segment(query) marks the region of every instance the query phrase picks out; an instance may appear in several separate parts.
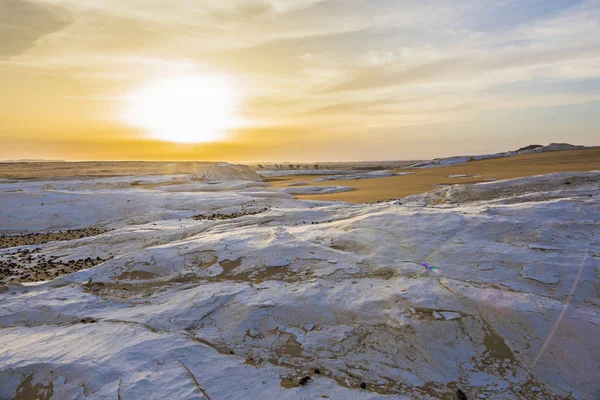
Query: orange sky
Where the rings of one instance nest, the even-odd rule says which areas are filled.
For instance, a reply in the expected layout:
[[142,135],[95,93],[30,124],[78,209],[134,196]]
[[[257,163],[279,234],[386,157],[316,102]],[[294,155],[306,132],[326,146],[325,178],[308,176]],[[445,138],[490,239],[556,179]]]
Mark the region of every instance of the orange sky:
[[[600,82],[600,7],[597,1],[500,2],[447,1],[279,0],[174,1],[167,3],[156,0],[3,0],[0,4],[0,159],[43,159],[289,161],[421,159],[459,154],[505,151],[533,143],[565,142],[598,145]],[[237,121],[218,142],[183,144],[157,140],[152,131],[124,118],[132,93],[176,77],[223,78],[236,94],[230,109]],[[203,123],[215,113],[210,108],[218,93],[198,89],[197,108],[179,113],[186,103],[181,99],[162,99],[158,110],[174,103],[173,127],[188,120],[184,112],[192,112],[190,129],[202,139]],[[161,111],[151,110],[149,116],[168,121]],[[176,142],[178,131],[168,132]]]

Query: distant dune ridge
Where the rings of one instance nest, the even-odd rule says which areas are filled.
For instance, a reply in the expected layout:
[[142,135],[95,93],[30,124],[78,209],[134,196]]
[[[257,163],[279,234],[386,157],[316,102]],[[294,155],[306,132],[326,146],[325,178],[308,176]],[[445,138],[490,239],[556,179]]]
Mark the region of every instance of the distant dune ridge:
[[62,162],[66,162],[65,160],[59,159],[17,159],[15,160],[0,160],[0,162],[7,163],[49,163]]
[[552,143],[546,146],[536,145],[530,145],[525,147],[518,150],[517,151],[518,154],[525,154],[545,152],[554,151],[577,150],[586,149],[599,148],[600,146],[590,146],[574,145],[566,143]]
[[498,153],[479,155],[453,156],[454,157],[439,158],[424,162],[411,165],[412,168],[426,168],[459,165],[467,162],[488,159],[508,157],[525,154],[539,153],[557,151],[577,150],[598,148],[600,146],[588,146],[574,145],[566,143],[552,143],[546,146],[540,145],[529,145],[521,148],[515,151],[511,151]]

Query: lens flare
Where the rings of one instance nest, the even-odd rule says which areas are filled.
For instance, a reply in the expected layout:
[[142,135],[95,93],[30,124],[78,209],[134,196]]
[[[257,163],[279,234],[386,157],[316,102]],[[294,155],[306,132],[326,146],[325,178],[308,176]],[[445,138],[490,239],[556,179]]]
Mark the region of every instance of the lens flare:
[[440,274],[440,270],[438,268],[434,267],[431,266],[426,263],[424,263],[420,264],[430,272],[434,273],[434,274],[438,275]]

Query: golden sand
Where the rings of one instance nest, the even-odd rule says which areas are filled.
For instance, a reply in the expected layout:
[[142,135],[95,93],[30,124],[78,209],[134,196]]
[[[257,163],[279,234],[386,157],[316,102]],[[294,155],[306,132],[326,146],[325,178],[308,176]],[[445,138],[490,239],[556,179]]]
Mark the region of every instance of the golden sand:
[[178,174],[190,174],[196,172],[202,165],[206,165],[206,162],[151,162],[129,161],[116,162],[110,161],[98,161],[96,162],[32,162],[0,163],[0,178],[9,179],[37,179],[60,178],[83,177],[122,176]]
[[[352,187],[356,190],[340,193],[317,195],[297,195],[298,199],[325,200],[330,201],[335,200],[358,203],[379,201],[395,199],[432,190],[437,185],[483,182],[487,179],[506,179],[558,172],[566,172],[600,170],[600,149],[587,149],[583,150],[561,151],[533,154],[521,155],[511,157],[469,162],[458,166],[418,169],[402,169],[395,172],[415,172],[411,175],[354,180],[342,180],[319,182],[310,182],[310,185],[328,186],[335,185]],[[308,181],[322,177],[322,175],[305,175],[286,178],[278,178],[267,180],[275,187],[287,187],[291,182]],[[463,175],[472,175],[464,178],[449,178],[449,175]]]

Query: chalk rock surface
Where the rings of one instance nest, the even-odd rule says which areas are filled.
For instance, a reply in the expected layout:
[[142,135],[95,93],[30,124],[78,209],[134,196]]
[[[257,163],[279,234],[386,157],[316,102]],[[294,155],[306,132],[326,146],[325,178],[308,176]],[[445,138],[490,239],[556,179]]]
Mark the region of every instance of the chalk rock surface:
[[[20,398],[159,399],[452,399],[459,387],[471,398],[516,399],[593,399],[600,393],[600,172],[551,175],[439,189],[398,201],[366,205],[301,200],[252,180],[207,191],[208,183],[172,176],[116,179],[0,182],[0,229],[13,234],[93,227],[90,235],[35,244],[0,249],[2,281],[0,303],[0,398]],[[206,179],[240,178],[245,169],[227,165],[203,171]],[[54,275],[39,279],[39,264],[60,266]]]

